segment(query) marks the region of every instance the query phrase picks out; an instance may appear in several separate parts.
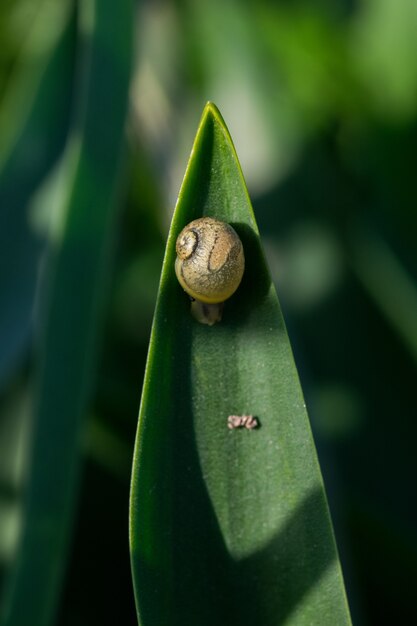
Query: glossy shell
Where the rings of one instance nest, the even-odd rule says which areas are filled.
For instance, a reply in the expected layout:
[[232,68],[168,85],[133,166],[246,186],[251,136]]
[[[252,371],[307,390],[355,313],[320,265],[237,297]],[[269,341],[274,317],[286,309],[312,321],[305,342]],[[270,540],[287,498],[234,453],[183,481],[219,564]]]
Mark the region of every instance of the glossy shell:
[[244,256],[242,243],[234,229],[227,223],[208,217],[204,217],[191,222],[182,230],[177,239],[176,246],[177,257],[175,267],[177,277],[184,290],[193,298],[205,303],[222,303],[235,292],[241,281],[244,270]]

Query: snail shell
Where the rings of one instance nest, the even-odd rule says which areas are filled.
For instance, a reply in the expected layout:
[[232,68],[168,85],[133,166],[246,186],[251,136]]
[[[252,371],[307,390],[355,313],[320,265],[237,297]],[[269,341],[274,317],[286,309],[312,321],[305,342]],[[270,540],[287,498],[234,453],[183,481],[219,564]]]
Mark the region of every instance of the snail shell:
[[237,289],[241,281],[244,270],[244,256],[242,243],[234,229],[227,223],[208,217],[203,217],[190,222],[181,232],[177,239],[176,246],[177,258],[175,264],[176,275],[183,289],[193,298],[201,302],[211,304],[221,303],[228,299]]

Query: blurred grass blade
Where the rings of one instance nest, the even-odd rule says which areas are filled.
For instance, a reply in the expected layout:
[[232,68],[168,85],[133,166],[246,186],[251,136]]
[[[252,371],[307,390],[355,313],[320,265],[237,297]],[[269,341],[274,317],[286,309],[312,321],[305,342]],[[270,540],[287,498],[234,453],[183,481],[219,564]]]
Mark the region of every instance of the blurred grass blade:
[[352,232],[350,249],[353,268],[361,282],[394,330],[401,338],[405,347],[410,353],[416,363],[417,361],[417,288],[414,279],[400,259],[375,229],[359,225]]
[[[68,35],[72,25],[74,14],[74,6],[71,0],[63,0],[57,3],[52,0],[41,0],[35,10],[26,36],[21,42],[21,49],[10,77],[7,82],[7,87],[0,101],[0,135],[2,139],[0,146],[0,172],[7,166],[16,175],[13,156],[25,135],[32,131],[31,139],[34,145],[27,147],[26,162],[21,162],[21,167],[28,168],[33,153],[38,147],[35,142],[47,143],[51,138],[40,133],[40,124],[45,123],[44,118],[48,116],[49,123],[54,125],[56,121],[51,112],[57,113],[54,107],[62,105],[69,96],[68,92],[71,87],[71,76],[65,73],[61,76],[56,74],[56,57],[62,62],[63,48],[70,46]],[[39,104],[39,96],[44,90],[47,83],[50,93],[50,101],[42,101],[43,107]],[[31,164],[36,171],[38,164],[35,158]],[[55,85],[51,80],[51,73],[55,74]],[[55,88],[60,92],[55,94]]]
[[126,111],[131,59],[133,14],[131,0],[123,0],[116,4],[109,0],[84,0],[79,3],[82,81],[77,90],[78,107],[67,155],[70,166],[66,210],[59,232],[55,232],[48,267],[48,298],[43,317],[40,335],[40,368],[38,379],[30,466],[28,471],[27,492],[20,546],[16,566],[11,573],[2,610],[1,623],[8,626],[45,626],[53,620],[65,565],[79,465],[81,419],[85,410],[104,286],[107,275],[107,259],[114,228],[115,201]]
[[33,308],[40,258],[45,246],[45,238],[33,229],[28,216],[30,199],[63,149],[67,132],[72,97],[75,48],[75,13],[72,2],[65,0],[59,3],[41,2],[28,37],[24,42],[17,66],[13,71],[6,94],[0,103],[0,221],[0,391],[8,379],[19,358],[29,344],[33,325]]
[[[153,624],[302,625],[341,626],[351,623],[322,480],[300,385],[277,297],[264,261],[257,227],[233,144],[219,112],[210,102],[204,111],[171,226],[163,268],[150,345],[140,413],[132,477],[130,531],[133,578],[140,625]],[[177,283],[174,273],[175,238],[186,223],[204,214],[230,222],[243,240],[247,266],[242,284],[231,300],[226,303],[222,322],[211,327],[199,324],[190,316],[189,301]],[[227,417],[232,414],[253,414],[261,421],[259,430],[228,430]]]

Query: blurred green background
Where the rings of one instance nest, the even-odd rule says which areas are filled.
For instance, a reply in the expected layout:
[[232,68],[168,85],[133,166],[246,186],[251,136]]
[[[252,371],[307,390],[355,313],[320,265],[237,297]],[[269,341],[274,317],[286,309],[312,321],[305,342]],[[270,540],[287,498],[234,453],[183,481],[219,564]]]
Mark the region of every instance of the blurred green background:
[[[417,36],[417,3],[413,0],[176,1],[108,2],[56,0],[2,0],[0,14],[0,623],[24,626],[30,622],[6,621],[11,581],[22,551],[21,537],[35,498],[48,500],[48,490],[32,477],[55,472],[54,459],[39,453],[36,433],[40,414],[48,416],[42,437],[43,449],[54,448],[68,454],[72,468],[68,478],[69,505],[63,509],[63,548],[57,551],[62,574],[47,600],[50,623],[64,626],[136,624],[128,551],[127,522],[130,469],[144,366],[167,229],[203,106],[210,99],[220,108],[234,140],[251,195],[273,278],[282,304],[309,410],[330,503],[354,624],[379,626],[417,623],[415,592],[417,581],[417,415],[414,396],[417,377]],[[74,316],[85,267],[79,241],[91,231],[94,238],[102,204],[108,202],[112,212],[106,227],[107,254],[97,257],[97,276],[103,285],[88,323]],[[57,390],[49,369],[65,375],[66,354],[59,353],[60,341],[75,345],[84,335],[95,339],[82,344],[80,379]],[[70,193],[73,207],[87,205],[97,219],[80,212],[74,245],[68,249],[64,198]],[[60,428],[61,411],[54,406],[70,407],[77,387],[83,387],[71,436]],[[71,160],[77,145],[88,158],[87,174],[74,179]],[[84,294],[95,289],[94,272],[85,274]],[[55,535],[53,518],[44,520],[43,538]],[[48,320],[58,324],[59,342],[49,332]],[[126,116],[121,101],[129,89]],[[111,148],[122,145],[120,158]]]

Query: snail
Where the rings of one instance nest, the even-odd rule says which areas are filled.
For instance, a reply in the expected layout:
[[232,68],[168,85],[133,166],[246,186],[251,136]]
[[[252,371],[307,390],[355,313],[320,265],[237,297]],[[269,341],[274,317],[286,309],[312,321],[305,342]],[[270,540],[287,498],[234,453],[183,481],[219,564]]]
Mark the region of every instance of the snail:
[[228,224],[219,220],[208,217],[203,217],[190,222],[180,233],[176,242],[177,258],[175,264],[175,270],[179,282],[188,295],[192,298],[192,314],[199,322],[211,325],[221,320],[223,304],[237,289],[243,276],[245,262],[242,243],[234,229]]

